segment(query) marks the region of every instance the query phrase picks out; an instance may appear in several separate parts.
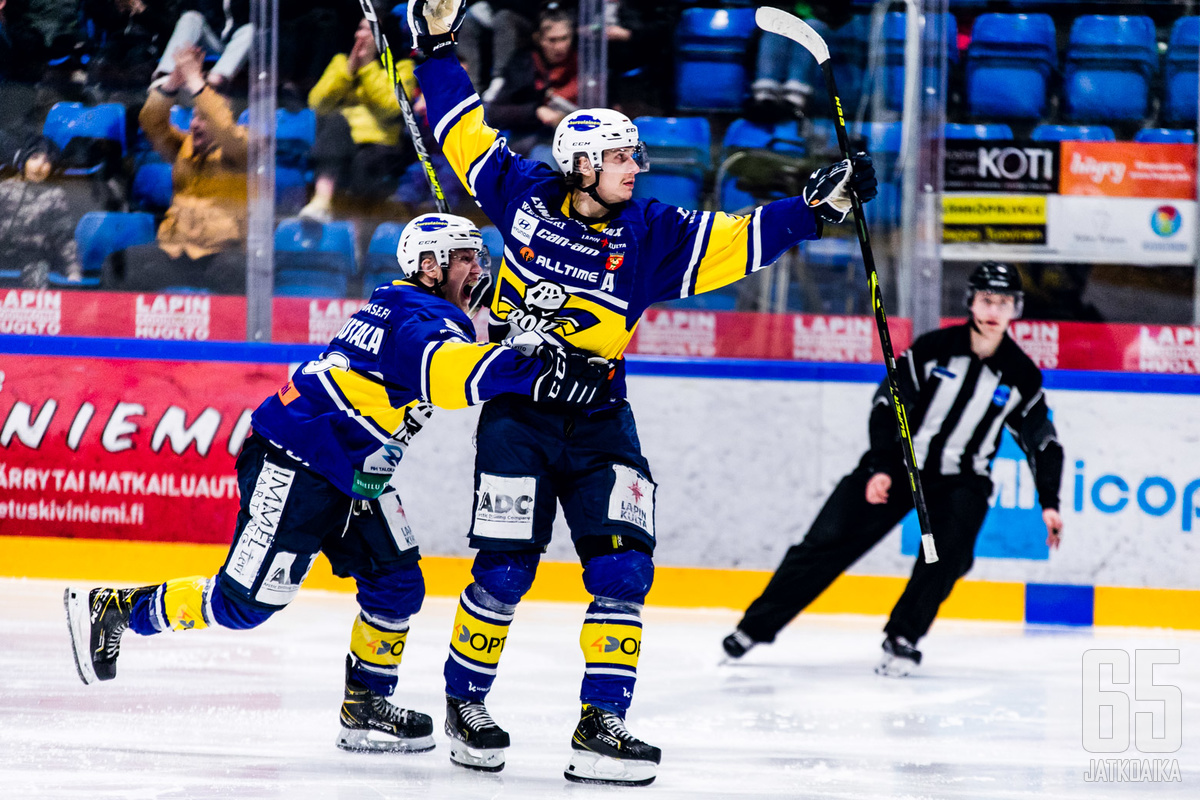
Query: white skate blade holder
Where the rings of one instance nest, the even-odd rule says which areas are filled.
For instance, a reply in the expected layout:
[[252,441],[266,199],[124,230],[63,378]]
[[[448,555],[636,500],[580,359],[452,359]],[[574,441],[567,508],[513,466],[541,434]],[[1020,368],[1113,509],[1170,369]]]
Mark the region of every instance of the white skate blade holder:
[[450,758],[453,763],[471,769],[489,772],[497,772],[503,769],[505,762],[505,752],[504,748],[487,749],[473,748],[456,739],[451,738],[450,747]]
[[435,743],[432,735],[407,739],[402,739],[388,734],[383,731],[342,728],[335,742],[337,748],[351,752],[388,753],[420,753],[434,749]]
[[573,782],[645,786],[651,784],[655,779],[658,765],[650,761],[612,758],[598,753],[582,750],[574,750],[564,774],[565,779]]
[[912,660],[905,658],[900,658],[890,654],[884,654],[879,664],[875,669],[875,673],[880,676],[896,678],[908,676],[917,666]]
[[99,682],[90,656],[91,636],[89,594],[87,590],[69,586],[64,593],[64,604],[77,673],[84,684],[90,685]]

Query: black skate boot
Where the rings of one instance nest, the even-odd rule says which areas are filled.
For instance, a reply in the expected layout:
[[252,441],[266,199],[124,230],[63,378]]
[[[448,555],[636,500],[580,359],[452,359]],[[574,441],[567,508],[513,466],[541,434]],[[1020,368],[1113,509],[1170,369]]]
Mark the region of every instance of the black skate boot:
[[121,636],[128,627],[133,603],[144,594],[153,593],[157,585],[132,589],[97,588],[90,591],[73,587],[66,588],[64,595],[64,602],[77,671],[82,681],[87,684],[110,680],[116,677],[116,661],[119,654]]
[[435,748],[432,719],[428,715],[397,707],[352,676],[353,657],[347,655],[345,694],[340,713],[341,730],[335,744],[341,749],[353,752],[424,752]]
[[505,762],[505,750],[510,744],[510,735],[494,722],[483,703],[447,697],[447,708],[445,732],[451,740],[450,758],[452,762],[464,767],[489,772],[497,772],[503,769]]
[[564,773],[566,779],[573,782],[586,783],[643,786],[654,782],[661,757],[661,750],[633,737],[627,730],[623,719],[617,714],[584,704],[580,720],[572,738],[573,754]]
[[889,634],[882,644],[883,655],[879,664],[875,669],[876,674],[889,677],[902,677],[911,673],[914,668],[921,663],[922,653],[903,637]]
[[730,659],[739,659],[758,643],[740,629],[737,629],[732,633],[723,639],[722,644],[724,651]]

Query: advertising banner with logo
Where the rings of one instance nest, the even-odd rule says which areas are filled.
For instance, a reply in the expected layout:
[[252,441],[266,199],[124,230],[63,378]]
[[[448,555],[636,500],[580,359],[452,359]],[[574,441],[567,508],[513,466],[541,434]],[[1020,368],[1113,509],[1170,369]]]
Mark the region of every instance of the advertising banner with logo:
[[944,187],[946,191],[959,192],[1051,193],[1057,190],[1059,169],[1059,149],[1056,143],[1038,142],[955,140],[949,139],[944,142]]
[[1186,200],[1194,200],[1196,195],[1196,149],[1194,145],[1121,142],[1061,142],[1060,194],[1117,197]]
[[0,355],[0,530],[9,535],[39,535],[186,542],[227,542],[232,535],[238,496],[233,460],[250,428],[250,415],[260,402],[285,382],[286,364],[228,364]]
[[1000,251],[1012,246],[1044,246],[1047,240],[1047,198],[1039,195],[983,195],[945,194],[943,198],[943,243],[948,244],[959,244],[993,246]]
[[1140,265],[1161,264],[1189,265],[1194,262],[1196,205],[1194,200],[1165,200],[1118,197],[1055,195],[1049,198],[1051,206],[1047,253],[1066,261],[1084,261]]

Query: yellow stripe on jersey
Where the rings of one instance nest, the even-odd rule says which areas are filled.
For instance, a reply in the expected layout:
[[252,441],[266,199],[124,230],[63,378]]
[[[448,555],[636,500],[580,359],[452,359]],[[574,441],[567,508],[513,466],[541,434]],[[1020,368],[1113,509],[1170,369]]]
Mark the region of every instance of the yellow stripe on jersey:
[[639,659],[642,629],[639,625],[623,624],[618,621],[606,621],[602,622],[584,622],[581,633],[580,644],[587,664],[610,664],[636,668]]
[[397,666],[401,661],[406,642],[408,630],[398,632],[383,630],[365,621],[360,614],[356,619],[352,628],[350,651],[359,659],[367,663],[379,666]]
[[695,295],[725,286],[745,276],[749,251],[752,216],[736,216],[714,211],[711,220],[711,230],[708,243],[698,266],[695,284]]
[[498,135],[496,130],[485,124],[483,106],[477,106],[465,114],[447,131],[442,149],[452,169],[469,192],[473,186],[466,176],[472,164],[492,146]]
[[460,409],[472,404],[467,394],[472,371],[500,345],[492,344],[485,345],[448,340],[435,350],[428,364],[429,401],[440,408],[451,409]]
[[202,576],[191,577],[168,580],[165,585],[164,602],[168,623],[171,630],[200,630],[209,626],[203,615],[204,593],[209,579]]
[[347,403],[361,415],[376,423],[383,430],[390,434],[397,432],[402,427],[406,410],[417,401],[398,408],[393,406],[384,386],[353,371],[331,369],[326,374],[334,381]]

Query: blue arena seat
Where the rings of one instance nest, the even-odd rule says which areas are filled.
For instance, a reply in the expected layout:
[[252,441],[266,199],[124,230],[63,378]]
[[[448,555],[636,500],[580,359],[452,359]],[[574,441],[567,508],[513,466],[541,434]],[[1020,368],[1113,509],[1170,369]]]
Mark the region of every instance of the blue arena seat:
[[1102,125],[1082,126],[1056,125],[1043,124],[1034,128],[1030,138],[1035,141],[1095,141],[1099,142],[1116,140],[1114,132],[1111,128]]
[[[788,309],[817,313],[868,313],[868,289],[859,245],[856,239],[824,238],[801,243],[800,250],[811,284],[793,281],[788,288]],[[816,290],[819,305],[814,308],[811,289]]]
[[[845,116],[850,116],[860,103],[863,92],[870,37],[870,15],[861,14],[855,16],[844,25],[831,31],[826,40],[830,50],[832,68],[839,95],[842,102]],[[826,92],[816,89],[813,99],[813,114],[824,115],[833,113],[826,98]]]
[[[279,107],[276,111],[276,159],[278,164],[298,168],[307,168],[307,156],[315,141],[317,120],[315,113],[310,109],[306,108],[294,113]],[[249,125],[250,113],[248,108],[240,114],[237,120],[239,125]]]
[[[808,149],[798,120],[789,120],[769,125],[763,125],[744,119],[736,119],[728,128],[722,143],[721,157],[723,161],[738,151],[751,150],[765,150],[776,154],[800,158],[807,155]],[[750,193],[738,188],[736,176],[728,176],[723,179],[719,188],[719,208],[728,212],[742,211],[757,205],[756,199]]]
[[[107,165],[118,161],[126,152],[125,107],[117,103],[107,103],[89,107],[76,102],[59,102],[52,106],[43,125],[43,134],[62,149],[65,168],[62,173],[69,176],[92,175],[98,173]],[[92,148],[93,144],[101,145],[100,149]]]
[[277,165],[275,179],[276,213],[282,216],[298,213],[308,200],[308,182],[305,171],[294,167]]
[[397,252],[399,240],[404,228],[404,223],[386,222],[380,224],[374,231],[366,254],[362,289],[364,297],[369,297],[377,286],[403,278],[397,259]]
[[132,200],[139,208],[149,211],[163,211],[170,206],[173,198],[172,165],[159,161],[144,164],[137,169],[132,185]]
[[945,123],[943,131],[944,139],[953,140],[1006,140],[1014,138],[1010,125],[1000,123],[982,124]]
[[[885,57],[884,76],[884,96],[886,107],[892,111],[902,110],[905,78],[904,59],[906,32],[906,14],[902,12],[891,12],[886,15],[883,28]],[[925,14],[922,36],[927,47],[944,39],[948,64],[953,65],[958,62],[957,23],[952,13],[939,14]],[[922,87],[940,89],[940,78],[938,69],[931,65],[923,68]]]
[[753,8],[687,8],[681,15],[676,37],[676,106],[688,110],[733,110],[742,106],[747,86],[746,64],[748,43],[756,31]]
[[276,294],[282,296],[317,297],[345,297],[349,278],[356,273],[355,243],[356,239],[354,223],[346,221],[323,223],[295,218],[287,218],[279,223],[275,236],[276,271],[275,278]]
[[1056,31],[1053,20],[1047,14],[1010,14],[993,13],[981,15],[974,23],[966,68],[966,92],[969,112],[973,115],[986,118],[1038,119],[1043,116],[1046,108],[1048,80],[1057,63]]
[[1152,20],[1145,16],[1086,15],[1077,18],[1072,26],[1064,70],[1065,108],[1068,119],[1084,121],[1139,121],[1146,115],[1151,82],[1158,60],[1155,28]]
[[1170,123],[1196,124],[1198,109],[1198,52],[1200,48],[1200,17],[1191,16],[1178,19],[1171,29],[1164,76],[1165,92],[1162,109],[1162,118]]
[[79,257],[85,277],[96,277],[101,273],[105,259],[111,254],[132,246],[154,242],[156,235],[153,215],[148,213],[103,212],[94,211],[84,214],[76,225],[75,236]]
[[1147,143],[1175,143],[1194,144],[1196,140],[1195,131],[1187,129],[1152,128],[1138,131],[1134,137],[1134,142]]
[[650,171],[637,177],[634,196],[642,198],[654,197],[665,203],[691,209],[701,206],[705,176],[711,167],[711,129],[706,117],[638,117],[634,121],[637,126],[640,139],[646,145],[650,159]]

